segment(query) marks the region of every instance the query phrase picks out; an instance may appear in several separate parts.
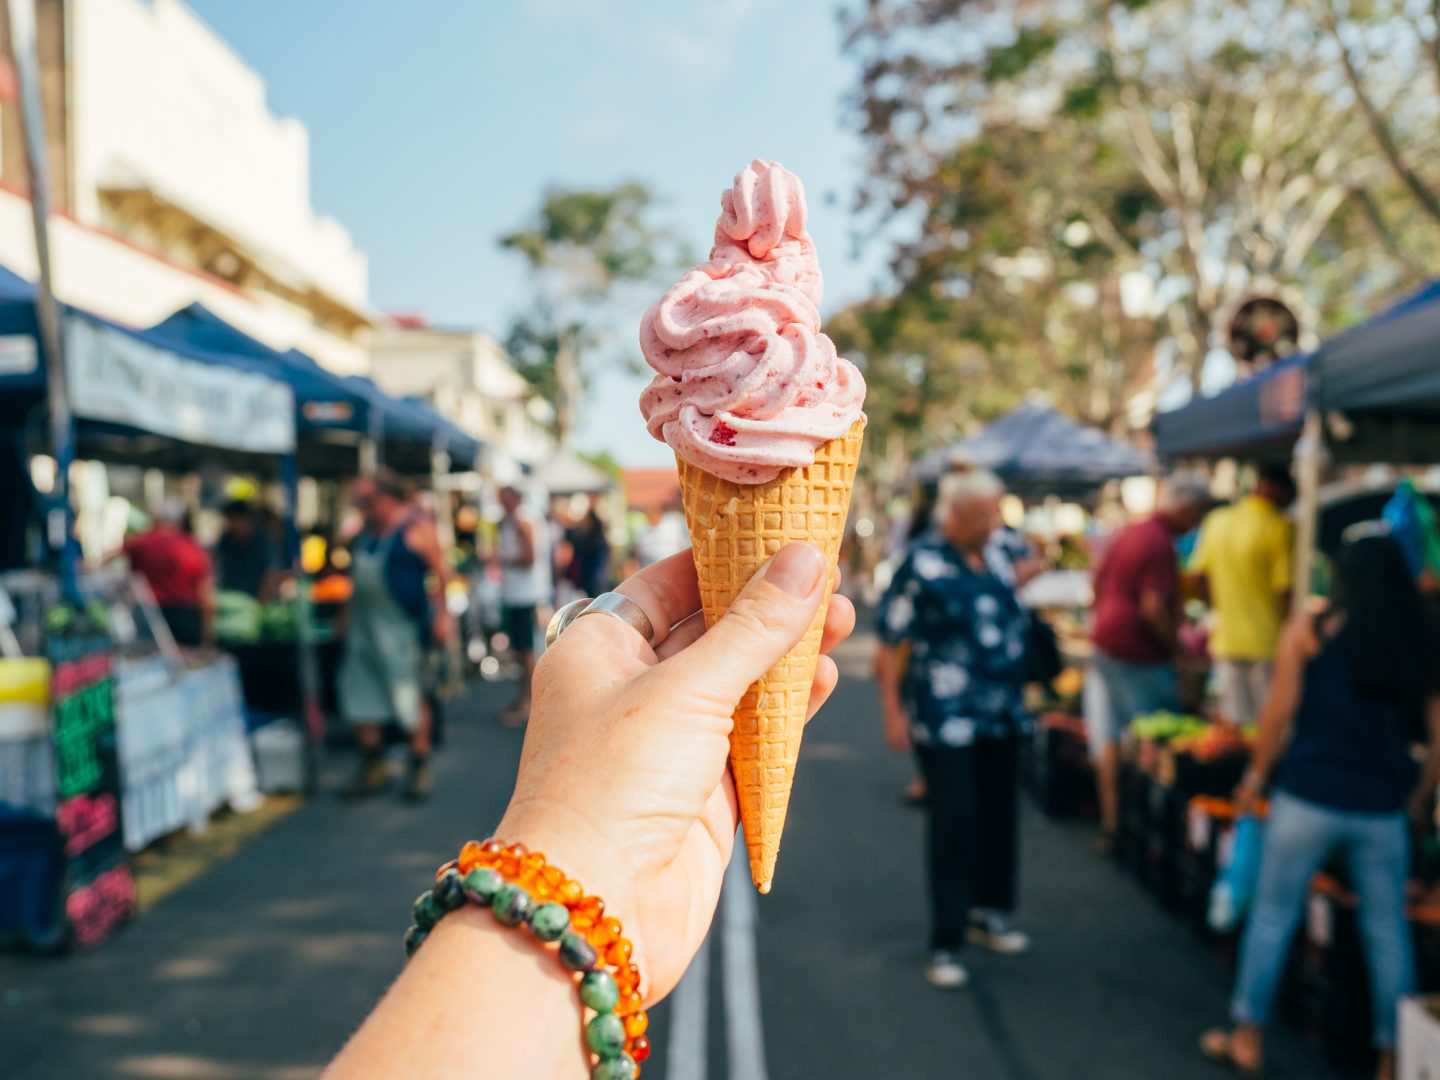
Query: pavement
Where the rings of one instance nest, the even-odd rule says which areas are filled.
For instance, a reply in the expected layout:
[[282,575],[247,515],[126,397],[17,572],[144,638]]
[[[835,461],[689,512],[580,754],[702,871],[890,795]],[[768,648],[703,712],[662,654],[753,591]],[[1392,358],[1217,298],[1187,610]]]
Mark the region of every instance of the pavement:
[[[758,898],[739,867],[702,956],[672,998],[652,1011],[653,1058],[643,1071],[647,1080],[777,1080],[963,1077],[978,1080],[1215,1080],[1227,1073],[1200,1060],[1194,1048],[1199,1030],[1224,1018],[1229,979],[1217,958],[1120,871],[1091,854],[1091,830],[1025,812],[1021,924],[1034,938],[1034,952],[1021,959],[971,955],[972,988],[947,994],[921,981],[925,927],[920,814],[900,801],[909,765],[882,749],[874,686],[864,676],[869,645],[861,638],[842,647],[842,686],[807,734],[774,892]],[[447,746],[437,760],[437,796],[420,808],[387,797],[352,806],[324,795],[286,816],[225,859],[176,889],[96,953],[60,958],[0,957],[0,1076],[8,1080],[179,1078],[186,1080],[300,1080],[315,1077],[401,968],[400,941],[411,901],[437,865],[497,821],[510,788],[522,736],[493,722],[508,689],[483,683],[450,707]],[[1271,1078],[1338,1079],[1309,1046],[1281,1028],[1273,1036]]]

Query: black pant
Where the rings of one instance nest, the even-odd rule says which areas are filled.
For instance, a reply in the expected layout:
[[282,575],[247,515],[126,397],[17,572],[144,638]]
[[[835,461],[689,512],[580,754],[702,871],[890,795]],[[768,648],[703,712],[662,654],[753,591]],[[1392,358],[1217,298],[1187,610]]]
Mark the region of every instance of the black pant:
[[976,907],[1012,911],[1016,900],[1018,741],[1013,738],[982,740],[969,747],[919,747],[916,752],[927,786],[929,880],[932,912],[932,949],[959,950],[965,939],[970,912]]
[[175,641],[179,646],[198,647],[203,643],[203,617],[199,607],[193,606],[164,605],[159,608]]

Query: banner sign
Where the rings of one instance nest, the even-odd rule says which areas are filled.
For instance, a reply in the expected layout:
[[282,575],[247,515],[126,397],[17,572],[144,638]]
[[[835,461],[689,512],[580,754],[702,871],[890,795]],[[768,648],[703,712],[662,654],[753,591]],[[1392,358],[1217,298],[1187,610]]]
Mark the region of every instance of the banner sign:
[[65,362],[73,411],[77,416],[118,423],[201,445],[258,453],[290,453],[295,447],[294,398],[289,385],[261,374],[195,361],[79,317],[72,316],[65,321]]
[[135,912],[135,887],[124,852],[114,701],[114,658],[108,635],[85,614],[59,608],[69,616],[50,628],[48,651],[52,666],[51,689],[52,734],[57,782],[56,822],[65,854],[63,911],[75,946],[82,948],[96,947]]

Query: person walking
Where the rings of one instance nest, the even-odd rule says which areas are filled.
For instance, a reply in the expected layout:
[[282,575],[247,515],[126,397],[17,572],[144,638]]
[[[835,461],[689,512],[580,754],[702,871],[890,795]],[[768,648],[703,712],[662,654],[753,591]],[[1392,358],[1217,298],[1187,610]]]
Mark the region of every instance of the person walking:
[[213,644],[215,640],[215,581],[210,557],[188,528],[188,513],[183,503],[171,497],[156,510],[154,525],[142,534],[127,539],[122,550],[134,572],[146,582],[175,642],[180,645],[194,647]]
[[[1261,714],[1254,758],[1235,796],[1240,813],[1250,811],[1273,774],[1274,781],[1257,890],[1243,937],[1231,1011],[1235,1028],[1206,1031],[1201,1043],[1204,1054],[1253,1075],[1263,1066],[1263,1034],[1313,875],[1334,855],[1344,856],[1359,903],[1360,932],[1368,967],[1378,1078],[1392,1078],[1398,1002],[1415,987],[1415,962],[1404,906],[1410,854],[1406,809],[1419,818],[1428,812],[1440,763],[1440,639],[1397,543],[1389,536],[1370,536],[1344,546],[1337,560],[1335,600],[1323,613],[1295,615],[1284,627],[1277,654],[1274,679]],[[1415,737],[1428,729],[1429,753],[1418,777],[1410,750]]]
[[1216,509],[1204,520],[1189,567],[1216,614],[1210,643],[1219,685],[1219,713],[1224,721],[1240,727],[1255,722],[1269,687],[1273,659],[1289,605],[1292,577],[1293,530],[1285,512],[1295,498],[1295,487],[1287,468],[1281,464],[1261,468],[1254,491],[1231,506]]
[[598,497],[591,495],[585,514],[565,533],[572,553],[568,576],[579,591],[578,596],[595,597],[608,590],[612,582],[611,547],[607,536],[605,523],[598,513]]
[[[985,556],[1003,488],[993,474],[977,470],[943,477],[934,512],[935,530],[912,543],[882,600],[878,612],[880,645],[877,662],[887,743],[896,751],[915,749],[927,787],[927,852],[932,928],[926,978],[935,986],[954,989],[969,982],[959,954],[967,940],[1007,955],[1026,952],[1029,937],[1008,925],[1017,890],[1017,808],[1019,736],[1028,720],[1023,703],[1025,620],[1011,585],[997,577]],[[902,677],[901,644],[910,644],[909,664]]]
[[522,493],[511,484],[501,488],[499,495],[504,515],[499,525],[497,543],[497,558],[501,568],[501,596],[504,630],[521,663],[522,671],[517,700],[502,712],[502,721],[516,727],[528,721],[531,704],[531,688],[536,662],[539,609],[551,602],[552,585],[549,536],[546,523],[537,521],[525,507]]
[[1172,708],[1176,703],[1176,674],[1173,666],[1180,618],[1179,571],[1175,541],[1198,526],[1212,502],[1207,488],[1198,480],[1176,475],[1164,485],[1156,514],[1121,528],[1109,542],[1093,574],[1092,660],[1087,677],[1086,712],[1101,815],[1101,851],[1111,850],[1118,821],[1119,783],[1118,742],[1134,716]]
[[352,594],[346,608],[344,649],[336,683],[341,713],[354,727],[362,758],[356,778],[344,791],[351,798],[375,794],[389,784],[389,772],[383,757],[382,725],[394,722],[406,733],[410,749],[404,795],[414,801],[429,796],[432,719],[423,688],[427,645],[447,643],[452,627],[444,599],[450,571],[442,552],[434,522],[413,509],[409,487],[398,475],[383,469],[356,482],[352,501],[363,517],[364,528],[351,545]]

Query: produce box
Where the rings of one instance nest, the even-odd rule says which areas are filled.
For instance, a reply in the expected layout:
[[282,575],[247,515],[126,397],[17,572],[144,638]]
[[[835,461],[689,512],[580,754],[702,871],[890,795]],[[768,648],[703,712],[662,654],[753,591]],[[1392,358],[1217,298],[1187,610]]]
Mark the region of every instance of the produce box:
[[1293,1007],[1299,1026],[1334,1064],[1346,1069],[1368,1069],[1372,1063],[1371,1014],[1366,971],[1356,910],[1356,897],[1333,876],[1322,872],[1314,880],[1292,961]]
[[1397,1074],[1398,1080],[1440,1080],[1440,996],[1433,995],[1417,996],[1402,999],[1399,1012]]
[[1034,732],[1027,761],[1027,778],[1032,794],[1043,812],[1052,817],[1092,820],[1097,816],[1095,780],[1082,719],[1069,714],[1051,713],[1042,717]]

